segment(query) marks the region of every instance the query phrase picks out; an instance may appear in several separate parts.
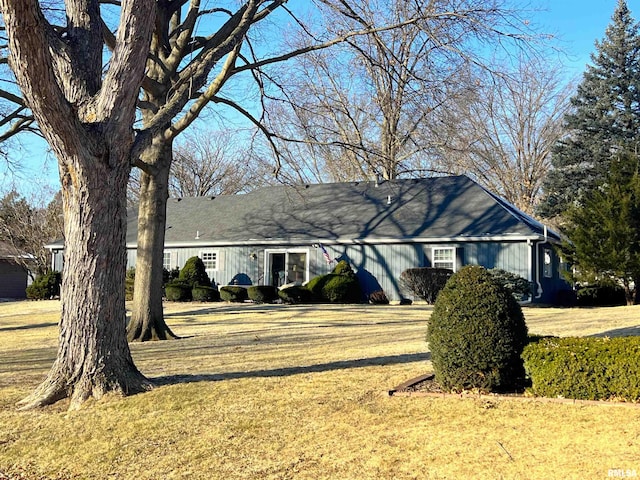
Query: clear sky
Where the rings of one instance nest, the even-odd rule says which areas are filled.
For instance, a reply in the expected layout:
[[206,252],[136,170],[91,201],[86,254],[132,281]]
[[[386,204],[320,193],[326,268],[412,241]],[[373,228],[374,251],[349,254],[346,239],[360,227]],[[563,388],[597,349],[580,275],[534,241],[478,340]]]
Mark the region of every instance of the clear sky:
[[[567,53],[560,58],[567,66],[571,76],[579,76],[590,59],[589,55],[594,51],[594,41],[602,39],[606,28],[617,4],[617,0],[529,0],[533,11],[526,15],[527,19],[542,32],[555,35],[558,41],[558,46]],[[0,194],[14,185],[26,195],[30,192],[38,192],[47,187],[58,189],[57,168],[55,160],[48,150],[45,141],[25,138],[21,143],[24,147],[19,151],[13,149],[11,157],[14,163],[21,165],[17,172],[9,172],[0,159]],[[626,0],[635,20],[640,19],[640,0]]]

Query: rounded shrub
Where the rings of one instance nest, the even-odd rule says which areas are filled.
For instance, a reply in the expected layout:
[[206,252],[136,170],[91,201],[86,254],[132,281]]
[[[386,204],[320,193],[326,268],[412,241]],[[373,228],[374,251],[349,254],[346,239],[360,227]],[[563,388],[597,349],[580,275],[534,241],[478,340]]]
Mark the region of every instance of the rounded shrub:
[[191,293],[193,300],[199,302],[214,302],[220,300],[220,294],[217,289],[209,286],[197,285],[192,288]]
[[313,278],[309,281],[305,287],[310,293],[312,301],[323,301],[323,297],[322,290],[325,284],[328,280],[330,274],[326,274],[324,275],[320,275]]
[[277,287],[269,285],[255,285],[247,288],[247,293],[249,299],[256,303],[273,303],[278,297],[278,292]]
[[192,286],[186,282],[178,281],[173,281],[165,284],[165,296],[168,301],[180,302],[184,302],[192,300]]
[[195,256],[188,259],[183,268],[179,272],[179,280],[192,285],[198,285],[211,286],[211,281],[207,275],[205,266],[202,260],[199,257]]
[[221,300],[228,302],[241,303],[248,299],[247,290],[243,287],[227,285],[220,288],[220,296]]
[[291,286],[278,291],[278,295],[283,302],[289,304],[299,304],[310,303],[312,300],[312,295],[311,291],[307,288],[302,286]]
[[482,267],[468,266],[453,275],[438,296],[429,323],[427,338],[431,353],[431,358],[437,381],[443,388],[456,391],[475,388],[485,391],[510,389],[521,386],[524,381],[524,370],[521,354],[528,341],[526,324],[520,306],[509,291],[501,285]]

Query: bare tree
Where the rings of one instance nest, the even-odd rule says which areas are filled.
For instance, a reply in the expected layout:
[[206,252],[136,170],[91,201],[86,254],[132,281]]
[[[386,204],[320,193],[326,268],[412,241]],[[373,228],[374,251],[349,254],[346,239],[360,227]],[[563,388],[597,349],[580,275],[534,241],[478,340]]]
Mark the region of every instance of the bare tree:
[[70,409],[76,407],[89,397],[100,397],[108,392],[130,394],[148,389],[152,385],[134,365],[126,339],[124,294],[125,262],[126,187],[132,149],[142,147],[148,136],[134,134],[135,108],[143,76],[155,11],[154,0],[122,0],[120,24],[107,65],[103,53],[103,24],[98,0],[66,1],[65,23],[57,27],[46,19],[37,0],[0,0],[0,5],[9,42],[9,62],[25,99],[46,139],[57,157],[62,189],[65,245],[65,269],[61,297],[62,307],[58,355],[46,379],[22,404],[26,408],[41,406],[71,397]]
[[236,194],[250,191],[268,182],[266,168],[262,168],[250,159],[251,153],[235,142],[233,132],[229,131],[205,132],[195,130],[185,135],[184,139],[175,146],[173,153],[174,159],[171,166],[169,181],[169,192],[172,197],[180,197]]
[[483,57],[493,43],[505,42],[510,26],[517,46],[528,46],[524,32],[513,27],[517,19],[517,12],[508,9],[500,2],[453,1],[442,0],[419,2],[362,2],[349,6],[349,16],[330,15],[326,22],[328,29],[336,31],[381,23],[403,23],[415,18],[421,19],[397,29],[374,31],[368,35],[351,38],[330,51],[319,51],[298,59],[295,69],[287,70],[289,76],[279,79],[281,84],[290,85],[287,100],[275,99],[269,110],[270,127],[280,135],[279,147],[288,167],[297,175],[322,180],[353,180],[380,176],[388,180],[401,175],[422,175],[440,172],[430,161],[436,139],[424,134],[446,105],[466,93],[468,85],[460,80],[471,64],[492,71],[491,62]]
[[502,75],[489,75],[481,71],[470,79],[472,87],[431,126],[429,133],[439,141],[438,150],[440,168],[456,173],[465,173],[492,191],[500,194],[511,203],[525,212],[532,214],[541,194],[542,184],[550,168],[552,148],[563,133],[562,121],[569,104],[572,85],[565,83],[561,70],[546,61],[520,58],[512,72],[505,68]]

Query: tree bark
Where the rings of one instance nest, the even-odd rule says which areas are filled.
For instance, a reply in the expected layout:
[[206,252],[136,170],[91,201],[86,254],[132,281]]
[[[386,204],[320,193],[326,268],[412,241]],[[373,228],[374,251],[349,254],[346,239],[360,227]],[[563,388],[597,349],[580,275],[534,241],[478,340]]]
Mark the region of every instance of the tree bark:
[[24,408],[43,406],[67,397],[71,398],[70,408],[76,408],[89,397],[101,398],[107,391],[127,395],[150,389],[153,385],[135,368],[126,339],[125,330],[126,317],[123,281],[126,267],[126,187],[129,171],[129,165],[126,158],[114,159],[115,169],[107,163],[94,163],[93,169],[81,168],[86,159],[77,159],[78,170],[71,169],[62,175],[62,186],[65,221],[65,263],[61,293],[62,311],[58,355],[45,381],[28,397],[21,402]]
[[149,171],[141,173],[140,181],[136,270],[132,311],[132,316],[127,329],[127,339],[132,341],[165,340],[178,337],[173,333],[164,321],[162,299],[163,260],[166,220],[166,207],[168,196],[168,179],[172,156],[172,141],[157,139],[142,155],[141,160],[150,167]]

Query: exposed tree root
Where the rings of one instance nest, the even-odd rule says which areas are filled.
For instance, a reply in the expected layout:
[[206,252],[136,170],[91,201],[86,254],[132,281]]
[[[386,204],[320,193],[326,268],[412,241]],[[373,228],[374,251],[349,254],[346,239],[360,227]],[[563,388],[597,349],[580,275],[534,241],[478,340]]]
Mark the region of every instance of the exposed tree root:
[[69,410],[78,410],[89,398],[99,399],[108,393],[114,393],[123,396],[127,396],[148,391],[154,388],[153,383],[145,377],[133,366],[125,371],[115,372],[110,375],[106,375],[102,372],[93,375],[85,374],[75,381],[62,374],[54,365],[46,380],[32,393],[17,403],[19,410],[27,410],[39,408],[51,405],[65,398],[70,398]]

